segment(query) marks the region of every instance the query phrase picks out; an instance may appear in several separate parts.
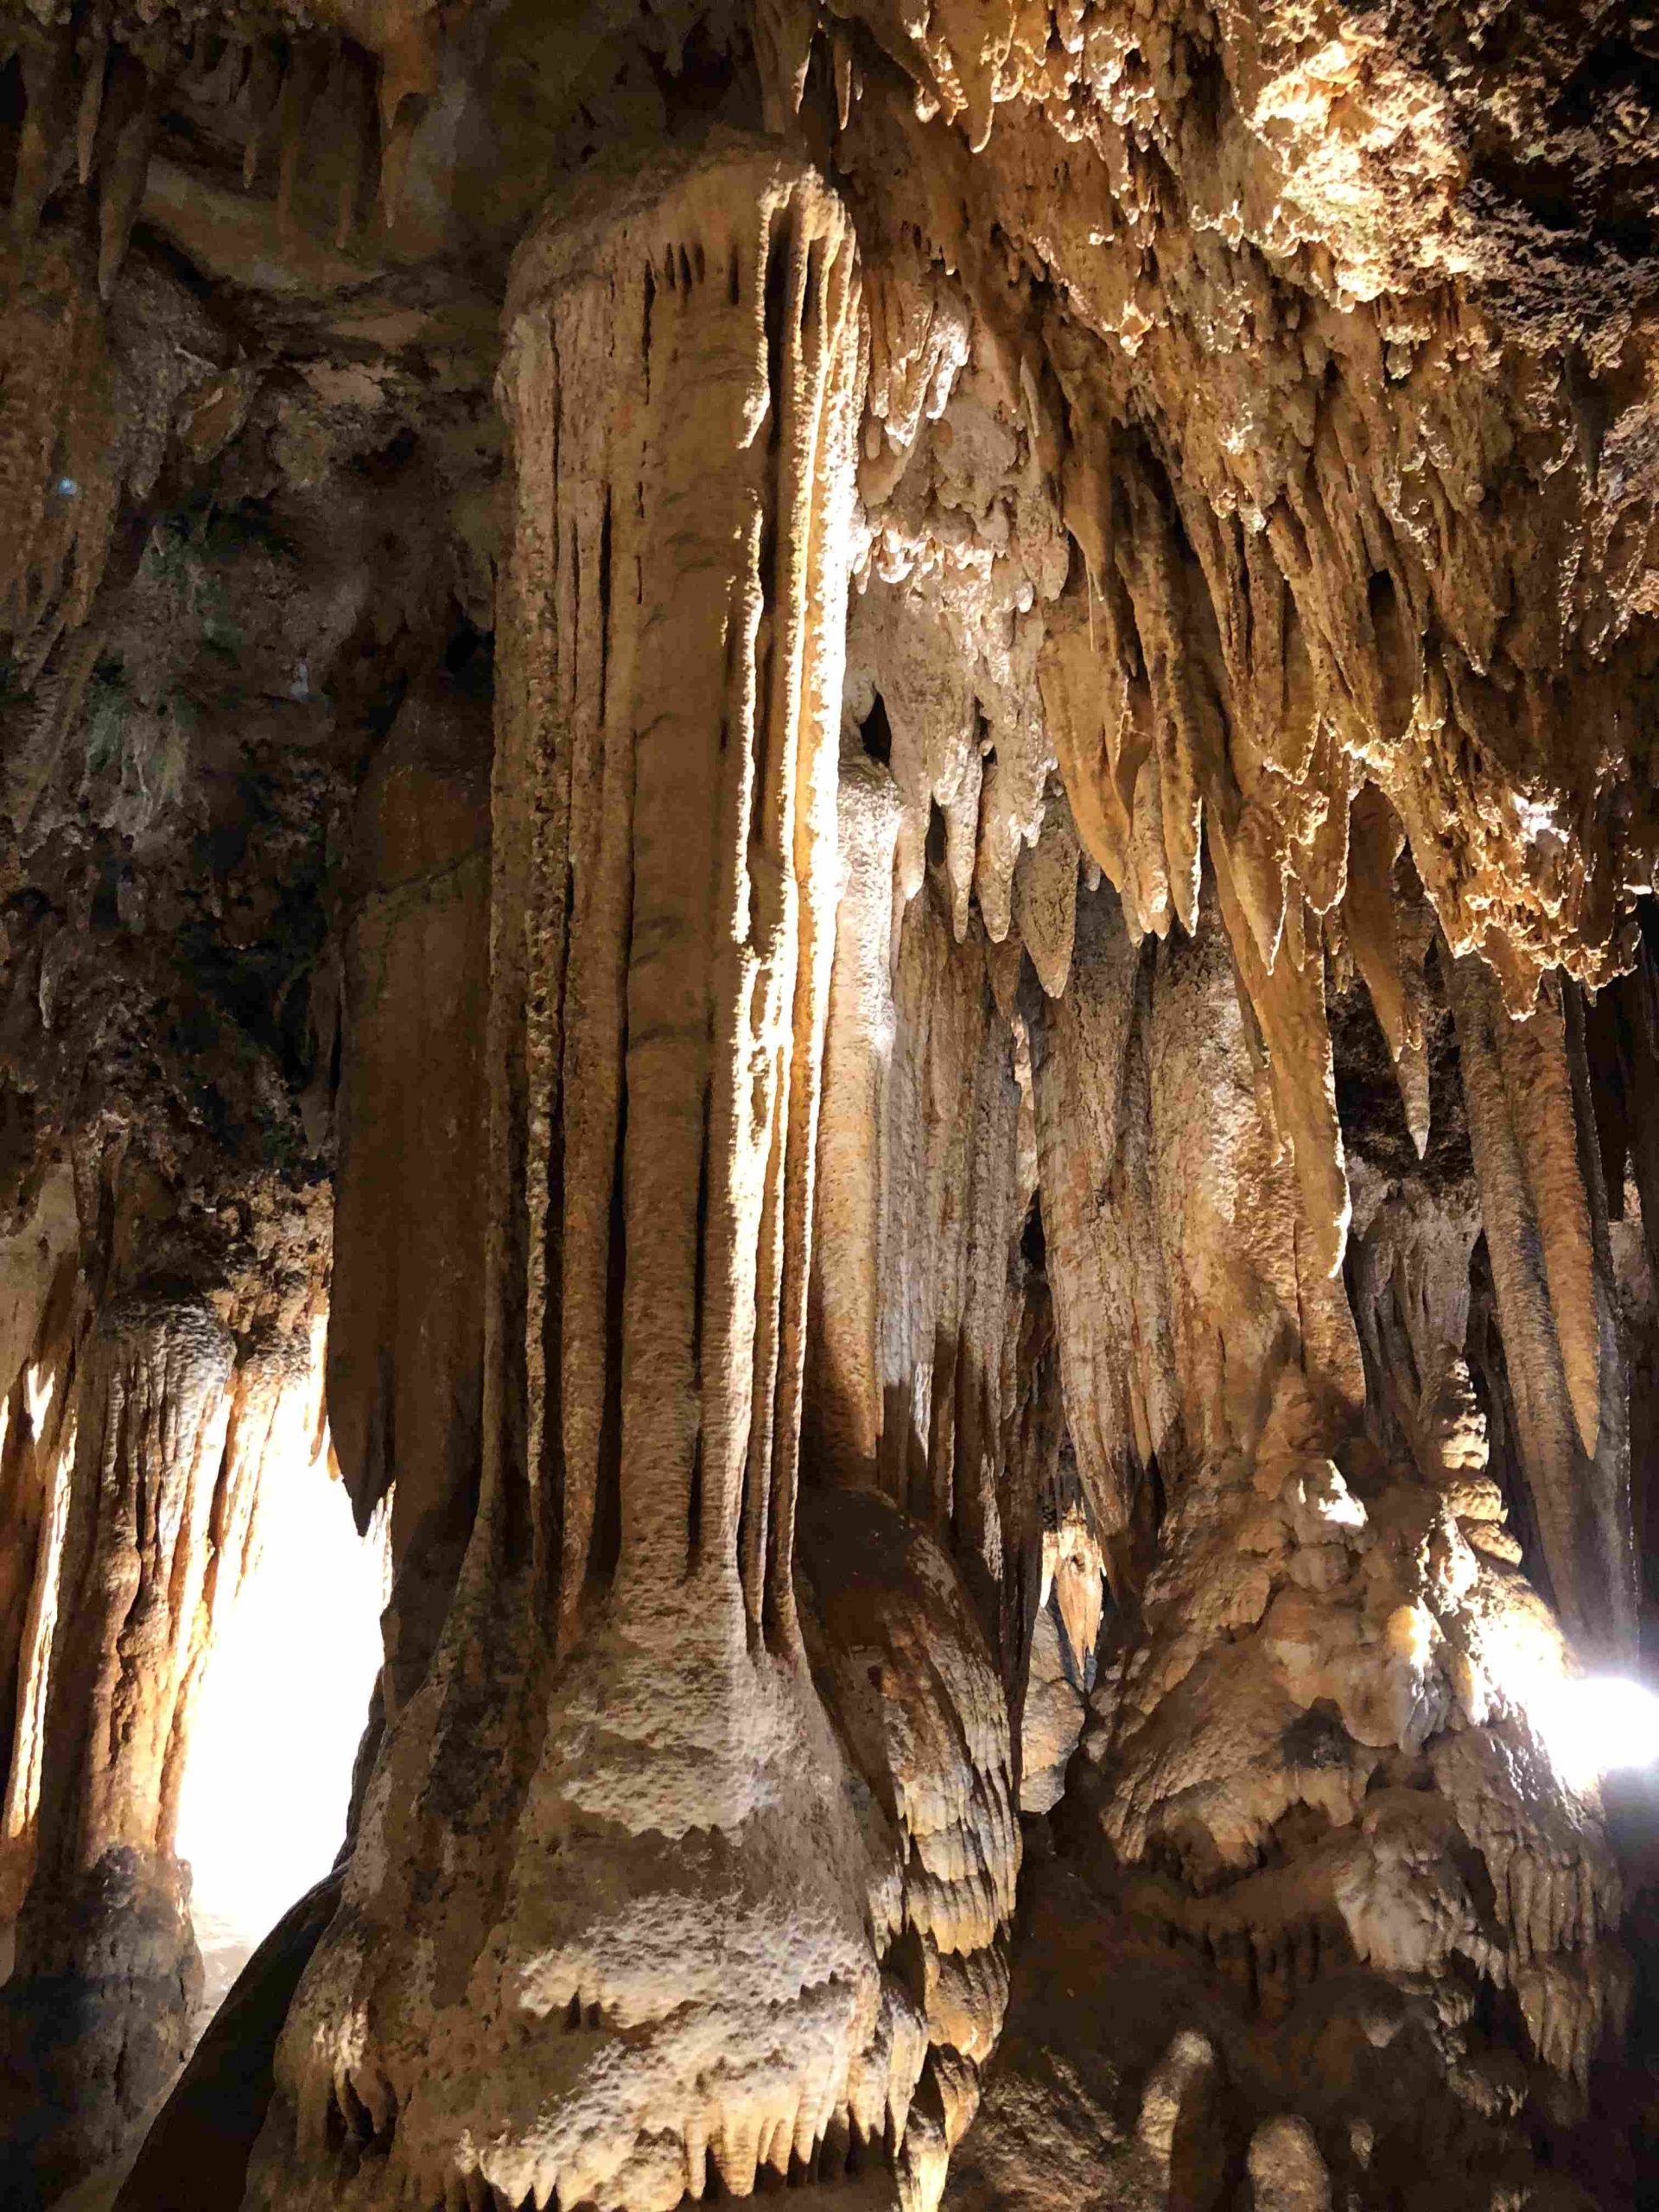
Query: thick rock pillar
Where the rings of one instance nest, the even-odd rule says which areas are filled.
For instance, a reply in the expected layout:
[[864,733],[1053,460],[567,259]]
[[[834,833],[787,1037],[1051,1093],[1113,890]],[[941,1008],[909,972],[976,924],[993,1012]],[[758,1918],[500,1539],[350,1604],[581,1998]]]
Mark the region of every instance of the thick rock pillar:
[[516,424],[520,506],[497,771],[497,1000],[505,1167],[551,1198],[550,1237],[519,1252],[509,1212],[497,1300],[504,1317],[525,1307],[526,1448],[534,1498],[558,1498],[557,1528],[541,1516],[566,1642],[594,1579],[647,1587],[697,1567],[741,1599],[753,1632],[789,1633],[789,1547],[817,1096],[836,891],[835,789],[858,344],[854,247],[844,215],[820,182],[768,154],[744,152],[658,174],[624,198],[597,188],[543,220],[516,263],[503,389]]
[[[835,784],[860,353],[856,265],[848,218],[821,180],[774,148],[741,142],[583,188],[542,219],[514,264],[501,384],[517,448],[514,555],[501,604],[494,776],[483,1479],[471,1545],[429,1672],[397,1714],[371,1782],[340,1910],[307,1970],[276,2053],[276,2091],[249,2173],[251,2203],[543,2199],[662,2212],[715,2183],[745,2196],[764,2172],[800,2182],[853,2159],[931,2202],[1004,1994],[988,1949],[1013,1909],[1007,1731],[982,1638],[931,1540],[915,1535],[941,1618],[939,1656],[913,1684],[951,1781],[925,1789],[876,1698],[856,1773],[813,1678],[840,1679],[842,1613],[809,1656],[796,1605],[794,1524],[818,1100],[836,888]],[[982,1800],[997,1845],[988,1872],[963,1834]],[[895,1607],[879,1587],[855,1617],[874,1639]],[[895,1937],[910,1927],[911,1980],[894,1969]],[[906,1919],[902,1867],[915,1849],[915,1911]],[[971,1730],[948,1718],[957,1695],[984,1716]]]
[[173,1851],[192,1675],[207,1631],[214,1516],[232,1410],[235,1343],[206,1298],[159,1289],[130,1294],[104,1310],[85,1354],[43,1739],[34,1876],[18,1921],[16,1968],[0,2018],[12,2082],[23,2105],[6,2114],[17,2187],[34,2186],[45,2203],[82,2173],[116,2154],[183,2063],[201,1975],[188,1910],[188,1874]]
[[1569,979],[1547,978],[1532,1014],[1516,1020],[1506,1010],[1492,972],[1473,956],[1448,963],[1449,995],[1456,1015],[1463,1088],[1514,1410],[1517,1451],[1554,1600],[1577,1638],[1613,1664],[1628,1664],[1637,1645],[1637,1570],[1631,1533],[1628,1380],[1607,1233],[1608,1210],[1585,1061],[1580,994]]
[[0,1980],[10,1973],[17,1912],[32,1870],[40,1791],[45,1703],[74,1437],[75,1372],[86,1320],[72,1171],[66,1162],[47,1173],[15,1233],[0,1239]]

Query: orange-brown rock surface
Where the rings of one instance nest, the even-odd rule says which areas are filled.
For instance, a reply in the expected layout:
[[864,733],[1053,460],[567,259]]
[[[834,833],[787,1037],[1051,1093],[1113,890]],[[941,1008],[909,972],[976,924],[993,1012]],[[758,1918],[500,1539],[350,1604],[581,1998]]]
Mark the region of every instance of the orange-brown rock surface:
[[1651,1803],[1600,1775],[1580,1682],[1651,1662],[1659,1589],[1659,25],[1643,4],[1304,0],[612,0],[588,9],[383,0],[0,1],[0,2197],[31,2208],[132,2155],[192,2043],[195,1953],[173,1822],[202,1678],[294,1436],[324,1420],[360,1526],[385,1516],[394,1575],[340,1862],[257,1953],[152,2128],[120,2203],[283,2206],[652,2212],[779,2185],[890,2207],[1636,2207],[1659,2126]]

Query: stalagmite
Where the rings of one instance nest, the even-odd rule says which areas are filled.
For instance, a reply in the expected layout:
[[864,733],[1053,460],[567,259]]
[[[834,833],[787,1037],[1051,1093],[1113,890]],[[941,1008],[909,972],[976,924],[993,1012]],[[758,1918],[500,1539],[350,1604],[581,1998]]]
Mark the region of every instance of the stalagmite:
[[1306,2122],[1291,2117],[1262,2122],[1251,2139],[1249,2162],[1255,2204],[1261,2212],[1329,2212],[1332,2202],[1330,2177],[1312,2132]]

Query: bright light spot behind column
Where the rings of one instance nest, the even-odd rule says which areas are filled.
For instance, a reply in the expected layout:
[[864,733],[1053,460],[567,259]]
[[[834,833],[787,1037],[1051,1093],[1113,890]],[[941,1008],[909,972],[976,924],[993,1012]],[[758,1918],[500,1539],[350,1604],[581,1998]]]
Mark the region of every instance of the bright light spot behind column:
[[1475,1651],[1471,1685],[1476,1694],[1470,1716],[1479,1725],[1485,1719],[1489,1700],[1498,1711],[1506,1709],[1531,1728],[1563,1783],[1580,1792],[1592,1789],[1605,1774],[1659,1763],[1659,1696],[1636,1680],[1617,1675],[1574,1673],[1572,1655],[1559,1624],[1536,1594],[1522,1588],[1512,1592],[1508,1606],[1485,1621]]
[[[177,1850],[193,1866],[194,1919],[208,1969],[209,1997],[286,1910],[332,1866],[344,1836],[352,1772],[381,1654],[379,1616],[385,1597],[386,1548],[381,1522],[359,1539],[342,1484],[329,1477],[326,1455],[310,1463],[298,1452],[273,1457],[264,1471],[261,1548],[207,1662],[181,1796]],[[215,1977],[215,1954],[224,1955],[226,1971]]]
[[1551,1742],[1568,1762],[1595,1776],[1645,1766],[1659,1759],[1659,1697],[1636,1681],[1618,1676],[1591,1675],[1563,1680],[1554,1689],[1547,1726]]

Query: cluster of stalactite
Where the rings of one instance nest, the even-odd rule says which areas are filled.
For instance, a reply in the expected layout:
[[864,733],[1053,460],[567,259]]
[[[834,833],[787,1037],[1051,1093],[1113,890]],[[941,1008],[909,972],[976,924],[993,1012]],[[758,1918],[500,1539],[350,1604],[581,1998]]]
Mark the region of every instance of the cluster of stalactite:
[[139,219],[184,225],[234,260],[308,252],[334,285],[359,281],[394,245],[411,135],[437,92],[442,53],[439,13],[362,0],[324,0],[318,7],[79,6],[56,13],[14,0],[0,10],[0,77],[14,92],[0,246],[0,481],[10,519],[0,562],[0,618],[26,686],[38,685],[39,741],[50,753],[75,723],[100,646],[99,586],[124,581],[137,555],[117,529],[165,482],[195,480],[244,422],[257,372],[245,359],[226,364],[186,333],[174,349],[163,347],[154,302],[121,300],[121,277]]
[[144,200],[164,123],[210,137],[238,156],[241,187],[271,190],[278,225],[301,219],[295,200],[330,194],[334,245],[343,248],[372,207],[387,226],[395,220],[410,131],[438,85],[441,48],[437,11],[378,5],[372,0],[327,0],[270,12],[255,6],[77,7],[48,17],[18,0],[0,25],[0,54],[17,64],[21,113],[8,216],[12,239],[27,247],[52,199],[72,183],[89,194],[99,290],[107,298]]
[[[1294,1179],[1273,1141],[1272,1097],[1253,1071],[1246,1008],[1217,908],[1205,904],[1195,938],[1137,950],[1115,905],[1084,902],[1069,991],[1045,1014],[1034,1065],[1046,1161],[1065,1158],[1062,1128],[1103,1129],[1099,1148],[1044,1184],[1050,1272],[1078,1363],[1067,1407],[1109,1410],[1120,1454],[1107,1484],[1155,1476],[1168,1501],[1149,1574],[1137,1574],[1132,1544],[1116,1550],[1129,1616],[1095,1694],[1058,1864],[1039,1875],[1031,1948],[999,2083],[961,2183],[963,2202],[1061,2202],[1071,2169],[1034,2156],[1033,2126],[1059,2126],[1073,2157],[1096,2128],[1129,2200],[1221,2202],[1228,2157],[1289,2109],[1313,2131],[1296,2152],[1328,2201],[1414,2185],[1426,2152],[1443,2160],[1434,2201],[1467,2201],[1524,2167],[1529,2130],[1574,2122],[1596,2053],[1621,2030],[1630,1969],[1614,1941],[1622,1895],[1591,1782],[1544,1719],[1570,1665],[1555,1620],[1525,1580],[1462,1351],[1473,1235],[1458,1180],[1431,1191],[1402,1127],[1402,1176],[1355,1229],[1377,1400],[1395,1404],[1397,1423],[1365,1422],[1361,1351],[1343,1283],[1300,1272]],[[1135,2021],[1116,2037],[1081,2026],[1080,1942]],[[1047,2069],[1056,2046],[1077,2066],[1084,2112],[1065,2124]],[[1189,2166],[1174,2178],[1155,2122],[1173,2082]],[[1422,2071],[1432,2047],[1443,2080],[1430,2094]],[[1363,2076],[1344,2039],[1370,2040]]]
[[[601,168],[553,197],[512,262],[499,390],[513,464],[495,625],[493,766],[484,695],[451,671],[409,688],[360,798],[334,944],[339,1164],[329,1415],[359,1516],[391,1495],[396,1586],[347,1866],[275,1950],[274,2091],[237,2153],[251,2204],[671,2208],[775,2182],[883,2203],[1283,2205],[1514,2199],[1580,2128],[1629,1997],[1620,1884],[1595,1786],[1542,1718],[1581,1656],[1625,1665],[1640,1644],[1659,1204],[1651,724],[1656,518],[1639,282],[1548,257],[1527,200],[1471,172],[1465,112],[1487,68],[1321,8],[863,7],[759,0],[742,51],[767,129]],[[149,2085],[181,2056],[190,1967],[168,1824],[203,1633],[246,1541],[252,1473],[290,1343],[217,1293],[88,1268],[58,1185],[42,1192],[0,1451],[15,1732],[0,1867],[22,1902],[16,2017],[122,1913],[136,1937],[102,2015]],[[388,211],[421,101],[484,61],[429,14],[332,6],[270,34],[237,18],[18,22],[22,91],[0,364],[16,513],[7,614],[51,734],[79,712],[117,524],[174,454],[205,468],[235,429],[241,388],[221,364],[134,397],[115,281],[141,206],[184,159],[235,152],[290,244],[331,194],[343,252],[376,158]],[[1550,87],[1588,52],[1516,36],[1500,128],[1549,170],[1567,143]],[[78,2033],[38,2107],[85,2115],[65,2175],[115,2141],[104,2044]],[[1625,219],[1618,162],[1588,175],[1585,239]],[[1024,1811],[1039,1817],[1025,1949],[1009,1962]]]
[[[997,830],[973,592],[1031,590],[1004,531],[1018,404],[929,373],[956,499],[929,484],[899,564],[894,515],[846,499],[859,375],[844,231],[808,174],[744,148],[556,202],[519,257],[507,354],[518,501],[494,779],[490,1012],[480,1014],[478,900],[452,907],[477,837],[416,841],[354,927],[384,961],[359,969],[344,1207],[365,1209],[336,1387],[364,1502],[406,1463],[421,1475],[392,1634],[435,1664],[398,1692],[339,1916],[319,1945],[277,2052],[277,2092],[251,2173],[254,2202],[376,2202],[398,2190],[632,2205],[887,2171],[903,2202],[936,2202],[966,2134],[964,2180],[1046,2202],[1055,2177],[1005,2117],[1040,2028],[1014,2037],[990,2114],[968,2136],[1007,1998],[1018,1743],[1049,1746],[1055,1678],[1089,1719],[1060,1944],[1192,1961],[1116,2046],[1143,2116],[1124,2156],[1166,2193],[1188,2078],[1205,2085],[1217,2174],[1243,2123],[1259,2190],[1395,2175],[1439,2135],[1459,2142],[1459,2175],[1514,2172],[1536,2127],[1567,2125],[1626,1996],[1618,1886],[1592,1787],[1535,1728],[1528,1703],[1571,1664],[1504,1522],[1516,1503],[1565,1613],[1627,1649],[1635,1624],[1607,1185],[1639,1025],[1619,1017],[1599,1122],[1577,984],[1554,980],[1519,1023],[1480,958],[1452,953],[1379,805],[1356,809],[1380,856],[1344,942],[1304,941],[1291,1009],[1213,868],[1185,923],[1156,931],[1078,835],[1088,781],[1044,782],[1034,840]],[[486,1052],[452,1095],[490,1094],[483,1343],[433,1358],[426,1301],[390,1316],[378,1239],[438,1233],[396,1202],[454,1155],[455,1128],[423,1115],[391,1164],[364,1151],[422,1006],[402,982],[424,957],[470,1019],[430,1049]],[[1301,2080],[1302,1997],[1359,1973],[1422,2109],[1401,2126],[1397,2081],[1368,2104],[1334,2048]],[[1495,1481],[1470,1375],[1471,1249],[1484,1225],[1501,1342],[1530,1329],[1528,1375],[1484,1387],[1509,1452]],[[451,1602],[467,1471],[404,1433],[402,1404],[437,1404],[479,1443],[482,1497]],[[889,1826],[847,1829],[822,1698]],[[417,1914],[457,1978],[438,2007],[397,1933]],[[1338,1080],[1365,1077],[1389,1126],[1338,1135]],[[1103,1556],[1115,1594],[1116,1656],[1091,1682]],[[835,761],[839,589],[858,583]],[[438,755],[421,709],[391,751],[417,775]],[[786,1818],[765,1781],[778,1739],[797,1763]],[[719,1894],[720,1976],[690,1923]],[[670,1875],[651,1834],[709,1835]],[[755,2022],[785,2005],[798,2026],[785,2058]],[[1330,1148],[1299,1121],[1311,1058]],[[741,1963],[767,1929],[766,1989]],[[718,2079],[683,2072],[712,2035]]]

